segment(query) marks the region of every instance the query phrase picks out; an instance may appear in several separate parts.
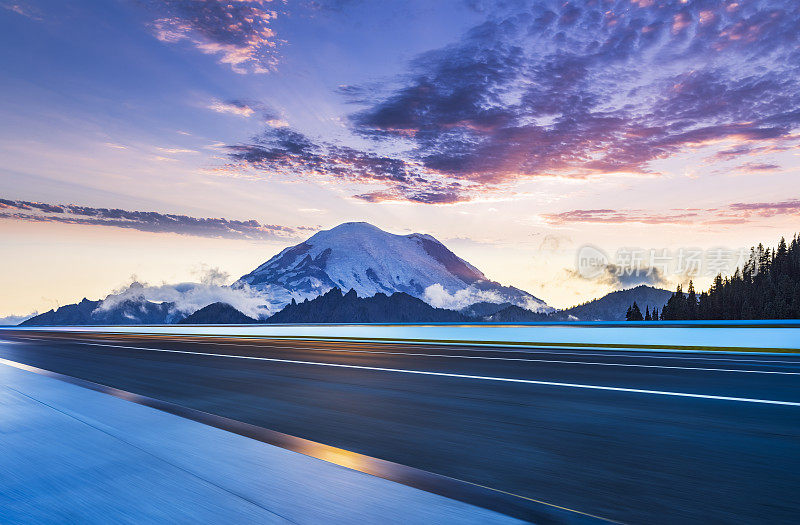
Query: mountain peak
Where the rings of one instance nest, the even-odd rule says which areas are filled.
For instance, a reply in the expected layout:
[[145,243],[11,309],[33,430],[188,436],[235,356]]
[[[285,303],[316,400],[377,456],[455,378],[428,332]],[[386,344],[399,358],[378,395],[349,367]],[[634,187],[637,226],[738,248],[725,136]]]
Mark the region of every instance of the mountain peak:
[[334,239],[340,241],[347,241],[357,243],[361,243],[373,241],[390,237],[400,237],[383,230],[367,222],[345,222],[327,230],[321,230],[308,239],[306,243],[312,244],[327,243]]
[[333,227],[328,230],[322,230],[331,232],[335,231],[339,232],[346,231],[357,231],[361,230],[366,231],[374,231],[385,232],[381,229],[376,226],[364,221],[351,221],[349,222],[345,222]]
[[204,307],[183,319],[177,322],[180,324],[246,324],[257,323],[256,319],[247,316],[228,303],[220,302],[215,302]]
[[486,300],[486,296],[496,297],[497,302],[508,302],[529,308],[549,310],[544,302],[521,290],[511,287],[504,287],[489,279],[479,270],[456,255],[431,235],[418,233],[400,235],[387,232],[367,222],[347,222],[315,234],[300,244],[287,248],[237,281],[236,286],[249,286],[266,292],[273,298],[272,307],[278,309],[294,300],[318,297],[334,288],[349,290],[361,297],[371,297],[378,293],[392,294],[396,292],[403,292],[418,298],[425,298],[427,289],[437,284],[448,294],[462,293],[468,288],[477,295],[475,301]]

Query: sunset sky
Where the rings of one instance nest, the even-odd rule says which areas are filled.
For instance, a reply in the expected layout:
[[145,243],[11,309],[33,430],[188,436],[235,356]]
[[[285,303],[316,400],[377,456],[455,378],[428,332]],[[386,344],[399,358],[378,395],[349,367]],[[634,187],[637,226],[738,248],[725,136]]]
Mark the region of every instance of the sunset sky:
[[[570,1],[460,0],[412,1],[320,0],[0,0],[0,317],[42,311],[87,297],[97,299],[135,278],[151,283],[197,281],[216,268],[234,280],[287,246],[344,221],[367,221],[393,233],[426,232],[499,282],[523,288],[555,307],[567,307],[639,281],[671,288],[686,277],[670,267],[629,280],[611,271],[597,279],[585,279],[574,270],[579,247],[590,243],[612,256],[629,250],[738,250],[759,242],[772,245],[800,230],[800,3],[795,0],[582,0]],[[695,279],[704,288],[713,275],[704,273]]]

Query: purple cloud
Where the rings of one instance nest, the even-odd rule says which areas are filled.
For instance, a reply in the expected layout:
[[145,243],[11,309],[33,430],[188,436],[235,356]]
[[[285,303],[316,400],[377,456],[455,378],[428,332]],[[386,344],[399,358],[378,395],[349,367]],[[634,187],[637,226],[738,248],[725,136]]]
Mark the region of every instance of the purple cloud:
[[770,202],[748,203],[735,203],[730,205],[730,209],[738,212],[742,212],[747,217],[751,212],[763,217],[771,217],[777,215],[800,215],[800,199],[791,199],[786,201]]
[[350,117],[355,131],[376,141],[411,140],[413,147],[412,157],[433,171],[456,179],[484,183],[502,183],[542,175],[581,177],[597,173],[650,171],[649,162],[674,155],[682,149],[724,139],[752,142],[785,137],[800,125],[800,82],[798,42],[800,33],[800,7],[793,1],[746,3],[620,1],[602,4],[589,0],[582,2],[543,2],[521,11],[503,10],[466,34],[460,42],[416,58],[401,86],[387,95],[372,91],[378,100],[370,104],[364,89],[350,87],[342,92],[365,107]]
[[399,200],[433,204],[447,204],[470,199],[462,183],[445,181],[416,162],[377,154],[349,147],[314,140],[299,132],[286,127],[267,130],[247,144],[227,146],[232,163],[229,168],[247,168],[292,177],[304,176],[313,179],[331,179],[358,184],[379,184],[385,189],[354,195],[359,199],[371,202]]
[[780,165],[775,164],[763,163],[746,163],[737,167],[741,171],[751,172],[768,171],[776,171],[781,169]]
[[555,224],[578,223],[600,223],[611,224],[637,222],[647,224],[688,224],[700,221],[700,214],[693,210],[682,210],[665,213],[654,213],[636,210],[590,209],[588,210],[572,210],[559,213],[542,215],[546,221]]
[[271,26],[278,13],[275,9],[278,4],[269,0],[140,0],[159,17],[150,24],[157,39],[168,43],[187,42],[204,53],[218,56],[220,63],[227,64],[237,73],[263,73],[275,70],[278,63],[276,49],[281,43]]
[[751,221],[755,218],[764,218],[782,215],[789,216],[800,215],[800,199],[791,199],[785,201],[749,203],[734,203],[718,208],[711,208],[703,209],[691,208],[658,212],[651,212],[640,210],[622,209],[618,210],[608,209],[600,209],[572,210],[559,213],[541,215],[550,224],[585,223],[623,224],[634,222],[646,224],[739,224]]
[[[621,0],[514,2],[488,0],[469,3],[476,12],[487,13],[487,19],[450,45],[420,55],[411,60],[405,74],[382,83],[340,87],[339,93],[357,108],[347,117],[351,132],[374,141],[374,150],[313,139],[294,129],[269,130],[248,143],[228,147],[234,165],[292,177],[321,177],[372,187],[354,196],[372,202],[394,200],[435,204],[462,202],[507,189],[516,182],[542,176],[582,178],[613,173],[653,173],[652,161],[671,157],[686,149],[730,140],[736,145],[706,160],[718,163],[741,155],[780,150],[793,140],[800,125],[800,4],[790,0],[748,2]],[[754,170],[765,171],[770,164],[760,162]]]
[[53,222],[71,224],[118,227],[157,233],[173,233],[203,237],[246,239],[257,240],[288,239],[296,237],[301,231],[317,229],[309,227],[289,227],[280,225],[264,224],[252,219],[244,221],[220,218],[202,218],[173,214],[163,214],[158,212],[100,208],[72,205],[58,205],[16,200],[0,199],[0,219],[6,219],[30,222]]

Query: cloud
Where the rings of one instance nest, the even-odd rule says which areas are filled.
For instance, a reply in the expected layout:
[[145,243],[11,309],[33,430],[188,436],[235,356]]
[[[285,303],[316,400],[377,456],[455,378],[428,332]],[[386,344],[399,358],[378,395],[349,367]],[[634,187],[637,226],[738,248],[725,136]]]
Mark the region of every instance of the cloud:
[[647,224],[690,224],[698,221],[699,213],[692,211],[685,211],[666,213],[653,213],[640,210],[582,209],[542,215],[546,221],[552,224],[581,223],[622,223],[635,222]]
[[149,285],[145,283],[139,283],[135,279],[132,283],[106,297],[98,306],[98,310],[108,310],[125,301],[141,301],[145,300],[158,303],[175,303],[171,313],[180,313],[184,315],[188,315],[210,304],[217,302],[223,302],[229,304],[246,315],[257,319],[266,317],[274,313],[274,308],[269,302],[270,297],[262,292],[244,286],[233,288],[214,282],[193,283],[189,282],[174,284]]
[[411,142],[410,156],[432,175],[480,185],[471,194],[480,195],[479,189],[545,175],[573,177],[619,173],[650,173],[652,161],[669,157],[684,150],[728,139],[749,144],[784,139],[800,125],[800,31],[800,9],[795,1],[756,1],[745,4],[660,2],[619,0],[602,3],[589,0],[568,2],[546,1],[517,8],[518,3],[500,2],[479,11],[491,13],[486,21],[467,32],[459,42],[415,57],[405,75],[384,86],[344,86],[340,92],[364,108],[349,116],[354,131],[379,143]]
[[199,153],[195,150],[182,148],[169,148],[157,147],[156,149],[164,153],[170,154],[191,153]]
[[501,296],[495,292],[469,287],[450,293],[440,284],[436,283],[426,288],[423,295],[423,300],[432,306],[438,308],[442,308],[455,310],[459,310],[478,302],[489,302],[498,304],[504,302]]
[[333,180],[361,184],[381,185],[383,189],[357,194],[356,198],[370,202],[395,201],[407,201],[425,203],[453,203],[469,199],[466,185],[456,181],[442,180],[416,162],[323,141],[318,141],[288,127],[266,129],[249,143],[227,146],[231,163],[227,168],[252,169],[291,178],[303,177],[314,180]]
[[230,283],[230,274],[221,270],[217,267],[212,267],[206,264],[201,264],[199,268],[194,272],[199,278],[200,283],[208,285],[224,286]]
[[626,289],[638,286],[642,284],[652,286],[661,287],[668,286],[670,282],[665,277],[662,270],[659,268],[639,265],[631,267],[623,267],[612,263],[608,263],[599,267],[594,267],[591,276],[587,277],[576,271],[568,269],[567,272],[570,277],[575,278],[594,281],[600,284],[608,286],[616,290]]
[[220,63],[228,65],[236,73],[264,73],[276,70],[278,62],[277,48],[281,43],[271,26],[278,13],[275,8],[282,4],[268,0],[140,0],[159,17],[151,23],[152,32],[160,41],[168,43],[187,42],[203,53],[218,56]]
[[719,151],[712,156],[710,160],[715,161],[725,161],[735,159],[744,156],[753,155],[754,149],[751,145],[743,144],[745,145],[739,145],[734,147]]
[[0,219],[5,219],[32,222],[45,222],[101,226],[111,226],[155,233],[173,233],[203,237],[261,240],[283,240],[296,238],[301,231],[314,230],[309,227],[292,227],[261,223],[253,219],[243,221],[223,218],[200,218],[176,214],[165,214],[149,211],[131,211],[119,209],[97,208],[74,205],[61,205],[15,200],[0,199]]
[[290,125],[289,124],[286,120],[278,118],[269,118],[266,120],[266,124],[271,127],[276,128],[288,127]]
[[[787,149],[799,137],[800,118],[800,7],[793,0],[754,0],[748,4],[697,2],[656,2],[649,0],[506,1],[481,0],[469,6],[486,18],[449,45],[414,56],[404,73],[380,82],[340,86],[338,92],[353,108],[345,123],[358,142],[319,140],[289,126],[280,118],[251,142],[228,145],[232,167],[295,179],[345,182],[366,187],[354,189],[353,197],[373,204],[388,201],[433,204],[451,204],[509,194],[516,183],[541,177],[589,178],[621,173],[654,176],[654,163],[689,150],[719,144],[728,149],[705,160],[711,163]],[[640,222],[693,221],[692,217],[639,216]],[[767,171],[772,163],[753,163],[753,171]]]
[[581,209],[551,214],[542,214],[546,222],[553,224],[586,223],[621,224],[634,222],[646,224],[668,224],[685,225],[708,224],[739,224],[752,221],[758,218],[772,217],[780,215],[793,216],[800,215],[800,199],[790,199],[785,201],[752,203],[734,203],[718,208],[671,210],[662,212],[648,212],[641,210],[622,209],[618,210],[608,209]]
[[760,163],[746,163],[737,167],[738,170],[747,172],[774,171],[782,169],[778,164]]
[[17,14],[40,22],[42,19],[40,12],[31,6],[21,1],[5,1],[0,3],[0,7],[13,12]]
[[207,107],[213,111],[224,114],[229,114],[245,118],[249,118],[255,115],[259,115],[262,121],[270,128],[281,128],[288,127],[289,123],[277,112],[267,105],[256,101],[241,100],[237,99],[225,101],[214,99]]
[[732,147],[721,150],[705,160],[711,163],[737,160],[743,157],[754,157],[783,152],[795,149],[800,145],[800,135],[795,133],[790,135],[780,137],[774,140],[765,140],[754,143],[748,143],[738,144]]
[[257,110],[252,107],[247,103],[239,100],[223,101],[215,99],[208,105],[208,108],[218,113],[225,113],[243,117],[249,117],[255,114]]
[[763,217],[770,217],[778,215],[800,215],[800,199],[791,199],[786,201],[770,202],[748,203],[735,203],[730,205],[729,208],[736,212],[742,213],[749,217],[751,213]]

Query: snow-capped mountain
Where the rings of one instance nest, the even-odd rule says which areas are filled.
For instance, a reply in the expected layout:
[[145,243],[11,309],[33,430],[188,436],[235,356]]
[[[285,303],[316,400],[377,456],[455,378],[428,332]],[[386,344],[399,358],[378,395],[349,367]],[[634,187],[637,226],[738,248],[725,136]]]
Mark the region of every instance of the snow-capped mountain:
[[520,289],[504,286],[488,279],[481,271],[457,256],[433,237],[425,234],[394,235],[365,222],[350,222],[317,233],[302,243],[285,249],[236,282],[233,287],[246,287],[264,292],[269,296],[272,307],[277,309],[294,299],[301,300],[318,296],[335,287],[346,291],[353,288],[360,297],[370,297],[377,293],[404,292],[424,300],[436,307],[460,308],[479,301],[499,303],[507,302],[539,312],[554,311],[545,302]]

